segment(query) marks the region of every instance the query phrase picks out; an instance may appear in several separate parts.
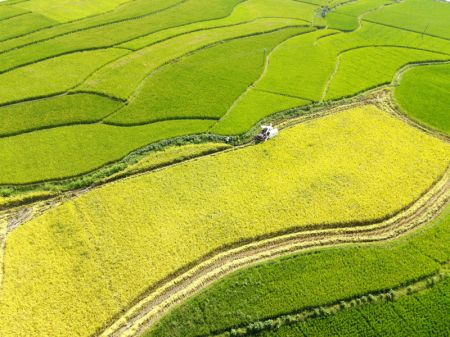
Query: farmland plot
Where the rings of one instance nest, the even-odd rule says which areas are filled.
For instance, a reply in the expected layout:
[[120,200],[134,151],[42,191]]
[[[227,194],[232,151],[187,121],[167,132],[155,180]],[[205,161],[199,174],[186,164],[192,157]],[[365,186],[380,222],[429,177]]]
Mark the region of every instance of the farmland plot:
[[361,308],[356,308],[337,313],[333,316],[309,320],[303,323],[285,326],[278,330],[255,334],[259,337],[317,336],[341,335],[350,336],[374,336],[394,334],[398,336],[436,336],[448,334],[450,301],[447,295],[450,290],[449,278],[430,289],[407,297],[402,298],[395,302],[368,304]]
[[[450,4],[433,0],[308,0],[0,0],[0,337],[88,337],[137,336],[148,326],[147,337],[220,335],[226,337],[267,326],[309,310],[315,316],[338,311],[337,316],[282,324],[281,330],[261,332],[260,336],[360,334],[367,330],[377,334],[448,334],[447,301],[441,293],[448,283],[397,302],[359,305],[372,296],[392,297],[391,288],[405,291],[413,284],[432,280],[448,266],[450,146],[448,136],[450,38],[449,34]],[[259,124],[273,122],[282,129],[276,138],[258,145],[250,142]]]
[[450,64],[443,64],[441,65],[434,65],[417,67],[407,70],[401,77],[399,85],[395,90],[395,97],[402,110],[412,118],[430,127],[448,134],[450,133],[450,120],[449,116],[450,96]]
[[[369,106],[342,112],[286,130],[275,140],[256,147],[249,147],[205,158],[98,188],[31,221],[9,234],[5,254],[5,276],[0,297],[1,334],[13,336],[29,336],[33,331],[41,335],[62,336],[69,330],[75,335],[89,335],[102,326],[123,308],[127,307],[144,291],[174,271],[220,247],[245,239],[297,227],[364,221],[386,217],[418,198],[446,170],[450,148],[447,144],[413,128],[373,107]],[[17,319],[20,304],[21,320]],[[395,188],[402,185],[401,193]],[[262,164],[267,170],[260,170]]]

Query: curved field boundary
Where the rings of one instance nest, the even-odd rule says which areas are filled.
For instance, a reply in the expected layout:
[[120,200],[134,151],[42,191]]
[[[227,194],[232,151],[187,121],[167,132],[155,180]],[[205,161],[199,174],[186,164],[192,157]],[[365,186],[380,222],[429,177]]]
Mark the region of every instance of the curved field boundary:
[[397,29],[410,32],[417,33],[417,34],[430,36],[436,38],[442,39],[443,40],[450,41],[450,38],[446,38],[441,36],[436,35],[413,30],[400,27],[393,25],[388,24],[370,20],[371,19],[363,19],[364,21],[380,25]]
[[97,336],[106,337],[113,337],[120,336],[125,337],[136,336],[155,322],[172,308],[222,277],[242,268],[280,256],[316,248],[358,243],[381,241],[393,239],[426,223],[442,210],[450,202],[450,170],[447,170],[442,178],[426,193],[407,209],[386,220],[369,224],[339,224],[335,228],[321,229],[307,229],[253,242],[215,254],[207,260],[201,262],[186,272],[170,280],[153,290]]
[[416,280],[398,286],[393,288],[388,291],[384,291],[364,294],[357,297],[341,299],[325,306],[313,307],[309,309],[282,315],[266,320],[253,322],[243,327],[228,328],[221,332],[217,332],[207,336],[216,337],[227,337],[226,332],[230,332],[234,330],[237,336],[252,336],[252,327],[257,323],[264,327],[257,331],[267,331],[273,329],[274,326],[278,328],[284,325],[292,324],[296,322],[302,322],[306,320],[335,314],[340,311],[373,303],[379,303],[391,301],[407,296],[419,293],[424,291],[444,280],[450,276],[450,263],[447,262],[441,266],[438,272],[424,276]]
[[[387,45],[383,45],[375,45],[357,46],[350,48],[342,50],[337,54],[335,66],[334,71],[331,73],[329,78],[322,93],[322,96],[320,102],[324,101],[329,90],[330,86],[339,70],[340,65],[342,56],[348,53],[356,50],[374,48],[383,48],[404,49],[421,51],[428,52],[436,54],[445,55],[450,57],[449,53],[442,52],[421,48],[411,47],[407,46]],[[412,67],[424,64],[431,64],[434,62],[449,62],[449,60],[443,61],[438,60],[434,61],[412,62],[404,65],[397,70],[393,81],[397,81],[400,72],[404,71],[404,67]],[[389,83],[381,83],[376,85],[372,88],[367,88],[359,92],[364,92],[374,88],[382,86]],[[343,98],[350,97],[357,95],[358,93],[352,94],[331,100],[338,100]],[[395,82],[391,82],[394,86],[396,82]]]
[[[236,40],[249,38],[254,37],[260,35],[268,34],[279,31],[291,28],[309,27],[304,25],[288,25],[278,28],[272,29],[265,31],[252,33],[234,37],[229,38],[207,44],[196,49],[190,51],[176,58],[167,61],[153,69],[143,78],[141,80],[136,87],[127,100],[129,104],[138,96],[142,89],[147,79],[151,77],[154,73],[158,71],[164,67],[178,62],[185,58],[200,52],[206,49],[211,48],[217,45],[225,43]],[[285,42],[291,38],[295,37],[300,35],[310,33],[308,32],[301,32],[297,34],[292,36],[281,42],[275,47],[272,51]],[[266,61],[264,70],[262,71],[264,75],[267,67],[269,57],[266,55]],[[238,101],[246,91],[237,98]],[[248,87],[249,89],[252,85]],[[233,102],[232,106],[235,104]]]
[[[109,95],[101,92],[79,91],[74,90],[84,82],[102,67],[107,65],[121,58],[123,56],[119,56],[112,59],[104,64],[100,65],[95,69],[90,72],[85,78],[81,79],[79,83],[77,83],[73,86],[65,90],[55,92],[48,94],[26,97],[20,99],[14,100],[7,102],[0,103],[0,107],[18,104],[31,101],[38,100],[60,96],[65,94],[74,93],[87,93],[104,97],[109,98],[116,101],[125,102],[123,99]],[[86,51],[115,49],[124,49],[122,48],[99,48],[87,50]],[[76,51],[78,52],[64,54],[66,55],[71,54],[81,53],[86,52],[84,51]],[[38,63],[39,62],[34,62],[31,64]],[[51,57],[45,60],[54,58]],[[3,74],[1,71],[0,75]],[[130,53],[125,54],[129,55]]]
[[[311,33],[306,31],[305,33],[301,33],[290,37],[281,42],[270,51],[266,56],[264,62],[264,67],[259,77],[242,92],[230,106],[223,116],[221,116],[218,122],[226,117],[235,107],[246,94],[252,90],[255,89],[258,84],[265,76],[268,70],[270,63],[270,59],[273,53],[280,48],[283,44],[292,39],[301,35]],[[209,128],[210,131],[217,123],[216,123]]]
[[[136,20],[159,13],[180,5],[190,0],[181,0],[180,2],[176,3],[164,8],[159,9],[159,10],[135,17],[125,18],[105,23],[97,25],[81,28],[76,29],[49,37],[41,39],[36,40],[22,44],[22,45],[7,49],[1,50],[0,54],[2,54],[12,50],[24,48],[24,47],[42,42],[48,41],[58,37],[69,35],[78,32],[101,27],[122,22]],[[86,19],[87,18],[76,20],[69,22],[61,23],[60,25],[56,25],[51,27],[48,27],[29,32],[23,36],[47,29],[50,29],[56,26],[61,26],[67,24],[72,23]],[[129,2],[134,2],[134,0]],[[88,17],[92,18],[93,16]],[[102,13],[101,15],[106,13]]]
[[[176,26],[172,26],[160,29],[150,33],[146,33],[132,38],[130,39],[98,47],[94,46],[87,48],[82,48],[64,52],[57,53],[53,55],[44,57],[20,64],[0,71],[1,74],[15,70],[25,66],[29,65],[50,59],[62,56],[79,52],[113,48],[119,48],[133,51],[137,51],[137,50],[121,47],[121,45],[134,40],[169,29],[186,26],[193,24],[223,19],[229,16],[228,16],[197,21],[186,23]],[[160,10],[136,17],[118,20],[114,22],[105,23],[90,27],[77,29],[59,34],[54,36],[31,42],[18,46],[0,51],[0,55],[11,51],[21,49],[28,46],[51,40],[57,38],[92,29],[94,29],[113,24],[129,21],[136,20],[159,13],[178,6],[189,1],[190,0],[182,0],[182,1]]]

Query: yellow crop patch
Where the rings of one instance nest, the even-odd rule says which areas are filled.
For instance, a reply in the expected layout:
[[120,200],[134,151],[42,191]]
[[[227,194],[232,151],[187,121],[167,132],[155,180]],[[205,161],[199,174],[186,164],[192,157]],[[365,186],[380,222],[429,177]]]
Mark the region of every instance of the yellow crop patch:
[[0,336],[84,336],[92,334],[122,309],[128,306],[146,289],[176,270],[221,246],[265,234],[308,225],[369,220],[387,216],[415,200],[441,176],[449,164],[450,145],[432,137],[371,106],[341,112],[284,130],[277,138],[263,144],[210,156],[155,172],[117,182],[91,191],[50,211],[13,231],[7,238],[3,284],[0,293]]

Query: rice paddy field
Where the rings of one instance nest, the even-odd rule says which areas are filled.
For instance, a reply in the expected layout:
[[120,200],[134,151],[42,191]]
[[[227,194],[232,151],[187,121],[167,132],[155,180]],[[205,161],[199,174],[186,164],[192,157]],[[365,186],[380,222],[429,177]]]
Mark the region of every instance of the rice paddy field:
[[0,337],[222,337],[241,336],[274,337],[335,336],[450,336],[450,2],[435,0],[52,0],[0,0]]

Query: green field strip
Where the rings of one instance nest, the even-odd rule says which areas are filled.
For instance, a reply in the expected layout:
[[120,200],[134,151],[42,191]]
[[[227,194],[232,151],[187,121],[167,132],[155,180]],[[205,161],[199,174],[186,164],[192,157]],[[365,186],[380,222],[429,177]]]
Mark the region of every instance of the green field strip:
[[55,25],[56,22],[44,16],[34,13],[30,13],[16,16],[5,20],[0,21],[0,42],[6,40],[22,36],[33,30],[46,28]]
[[[145,337],[174,336],[205,336],[248,325],[253,322],[299,313],[305,310],[332,305],[342,300],[351,301],[364,295],[388,292],[391,288],[407,286],[438,272],[443,266],[414,249],[414,244],[423,240],[426,244],[442,249],[448,259],[450,255],[448,246],[450,219],[448,206],[445,211],[427,227],[394,241],[322,249],[280,258],[238,271],[224,278],[174,309],[144,335]],[[321,318],[308,320],[295,324],[301,327],[300,331],[307,332],[308,326],[320,328]],[[338,316],[351,317],[348,309],[330,316],[323,315],[323,319],[337,324],[336,320],[342,320]],[[277,331],[290,330],[290,326],[286,325]],[[273,332],[267,332],[267,336],[278,336]],[[311,330],[312,335],[320,331]]]
[[[150,6],[147,0],[136,0],[131,3],[135,6],[130,6],[132,9],[130,13],[122,9],[119,13],[111,13],[110,17],[105,14],[101,15],[97,18],[89,18],[77,21],[71,23],[61,24],[55,27],[43,30],[39,30],[21,38],[9,41],[5,43],[0,43],[0,53],[4,53],[13,49],[25,47],[37,43],[46,41],[51,39],[80,31],[97,28],[110,24],[118,23],[129,20],[135,20],[144,17],[156,14],[172,7],[187,0],[161,0],[153,1]],[[139,4],[143,4],[144,6],[139,6]]]
[[235,105],[231,106],[229,111],[211,128],[210,132],[221,135],[240,135],[246,132],[260,120],[275,113],[297,107],[309,104],[311,101],[283,94],[280,94],[257,89],[253,89],[248,91],[237,101]]
[[435,65],[427,65],[409,68],[401,76],[394,92],[395,99],[403,112],[416,121],[450,136],[450,117],[449,113],[450,99],[450,64],[437,64]]
[[[273,53],[265,76],[261,79],[256,88],[277,92],[292,96],[304,97],[314,101],[319,100],[322,85],[321,82],[325,82],[334,65],[334,56],[332,52],[325,50],[320,50],[314,47],[314,43],[316,39],[334,32],[331,30],[319,30],[319,31],[307,34],[291,39],[285,43]],[[302,67],[297,66],[302,63]]]
[[203,0],[190,0],[177,7],[173,7],[157,14],[134,20],[129,20],[118,23],[67,34],[38,43],[34,43],[23,48],[16,49],[0,54],[0,71],[3,72],[9,69],[12,69],[50,57],[70,53],[70,52],[109,47],[123,43],[137,37],[146,35],[150,33],[169,28],[174,26],[216,17],[222,17],[232,10],[236,2],[243,0],[234,0],[227,2],[225,8],[222,0],[209,0],[206,12],[204,8]]
[[[351,96],[364,91],[392,82],[396,72],[404,66],[410,63],[423,62],[437,60],[448,60],[450,56],[444,53],[438,53],[410,47],[391,47],[378,46],[374,47],[362,47],[354,48],[344,52],[339,55],[339,66],[336,73],[332,79],[324,100],[333,100]],[[365,73],[365,77],[360,77],[361,73]],[[374,64],[373,60],[378,60]]]
[[127,52],[119,49],[106,49],[108,50],[89,51],[62,56],[37,63],[6,73],[0,74],[0,82],[9,84],[0,86],[0,104],[17,102],[63,93],[71,89],[83,81],[100,66],[118,57],[122,56]]
[[[219,117],[209,116],[186,115],[177,117],[178,116],[162,116],[159,118],[155,118],[151,120],[140,121],[132,122],[128,122],[125,124],[119,121],[115,121],[113,117],[116,113],[120,113],[123,108],[122,108],[117,111],[115,111],[101,121],[103,124],[108,125],[122,127],[130,127],[141,126],[168,121],[176,121],[193,120],[216,121],[220,119]],[[111,115],[111,119],[109,118]]]
[[311,8],[301,6],[290,0],[249,0],[238,4],[228,16],[217,20],[210,20],[169,29],[137,39],[131,41],[124,44],[124,45],[133,49],[140,49],[155,43],[160,42],[166,39],[196,31],[234,25],[265,18],[281,18],[302,20],[306,24],[312,23],[309,19],[313,12]]
[[[21,226],[9,234],[5,254],[5,277],[0,299],[0,334],[11,336],[35,334],[62,335],[69,329],[75,334],[90,335],[128,307],[147,289],[168,275],[216,249],[244,240],[301,226],[340,223],[383,217],[402,208],[421,195],[445,171],[449,150],[448,145],[372,107],[367,107],[339,113],[287,129],[270,142],[206,157],[147,174],[105,185],[64,204]],[[2,159],[3,166],[18,178],[49,174],[54,167],[74,169],[78,164],[77,157],[82,157],[84,166],[90,150],[100,156],[138,138],[136,130],[100,125],[88,125],[81,127],[67,127],[41,131],[0,140],[0,146],[9,149],[12,159]],[[114,285],[115,292],[121,300],[120,308],[111,304],[109,294],[103,289],[105,281],[100,279],[90,254],[103,254],[103,277]],[[84,231],[97,235],[95,250],[84,242]],[[139,129],[145,137],[153,137],[156,131],[153,126]],[[78,143],[70,145],[67,138],[72,134]],[[32,166],[37,171],[24,173],[22,168]],[[119,137],[112,129],[128,132]],[[4,142],[14,138],[13,148]],[[173,127],[185,131],[178,121]],[[41,147],[45,139],[49,140],[48,147]],[[20,304],[20,321],[15,314]],[[68,245],[74,237],[78,238],[76,244]],[[400,184],[402,188],[401,194],[394,188]],[[49,314],[59,320],[46,320]],[[93,142],[106,144],[94,148]],[[424,268],[419,262],[413,267]],[[160,129],[168,130],[170,123]],[[40,303],[35,306],[22,303]],[[41,157],[50,151],[48,158]],[[102,127],[108,134],[100,133]]]
[[326,18],[327,24],[327,28],[332,29],[338,29],[344,31],[352,31],[357,29],[361,27],[361,22],[362,18],[371,12],[376,11],[385,6],[395,4],[390,0],[368,0],[362,1],[351,2],[347,5],[341,6],[335,10],[327,14]]
[[[447,3],[438,1],[428,0],[406,0],[394,6],[390,6],[369,15],[363,20],[365,20],[412,31],[419,33],[442,38],[450,41],[450,28],[448,24],[448,18],[450,14],[450,8]],[[433,13],[431,18],[429,13]]]
[[[165,139],[194,134],[198,134],[207,130],[213,122],[209,120],[173,120],[139,126],[123,127],[101,124],[84,124],[51,128],[0,139],[0,151],[3,163],[0,181],[0,185],[15,184],[26,184],[51,180],[56,180],[84,174],[121,159],[131,152],[146,145]],[[19,171],[13,167],[13,161],[23,168]]]
[[366,22],[391,28],[393,28],[404,31],[419,34],[425,36],[433,37],[436,38],[444,40],[450,40],[450,38],[446,38],[441,36],[427,33],[422,31],[410,29],[403,28],[392,24],[383,23],[375,21],[368,19],[364,19]]
[[[404,283],[389,290],[375,293],[367,293],[361,296],[343,299],[327,305],[308,309],[295,313],[283,315],[266,320],[253,322],[244,327],[232,329],[216,335],[214,337],[245,336],[271,337],[284,336],[289,332],[289,337],[295,331],[301,335],[324,336],[377,336],[381,335],[410,336],[415,334],[409,329],[411,316],[410,308],[404,306],[413,304],[415,308],[422,306],[416,297],[425,295],[430,292],[441,292],[435,288],[441,289],[449,286],[448,263],[441,266],[439,272],[424,276],[418,280],[408,283]],[[415,327],[421,327],[427,321],[423,314],[413,318]],[[427,326],[432,327],[434,322],[428,322]],[[397,324],[393,328],[392,323]],[[372,314],[378,312],[377,316]],[[391,318],[386,322],[382,321]],[[386,315],[387,311],[391,315]]]
[[332,335],[341,336],[378,336],[382,335],[403,336],[444,336],[448,334],[449,313],[448,309],[449,303],[447,293],[450,289],[448,277],[428,289],[390,301],[386,300],[374,303],[368,303],[339,311],[335,314],[324,314],[302,322],[284,326],[279,329],[252,334],[252,336],[263,337],[283,337],[294,336],[299,331],[306,336],[328,336]]
[[99,121],[107,115],[121,107],[122,103],[100,96],[88,94],[73,94],[60,96],[44,99],[25,102],[8,106],[0,107],[0,138],[53,127],[85,123],[93,123]]
[[115,10],[118,6],[134,1],[132,0],[97,0],[94,2],[85,1],[63,0],[56,2],[49,0],[30,0],[23,3],[15,4],[16,7],[46,16],[58,22],[68,22],[81,19],[86,17],[98,15],[107,12]]
[[209,48],[205,48],[178,61],[161,68],[146,79],[138,89],[135,97],[130,100],[129,104],[117,113],[106,120],[110,122],[122,124],[146,123],[165,118],[180,118],[187,116],[208,117],[218,119],[225,114],[234,101],[259,77],[265,66],[265,57],[274,47],[290,37],[304,32],[306,28],[298,27],[287,27],[262,34],[235,39]]
[[0,7],[0,20],[3,20],[17,16],[22,15],[29,13],[30,12],[20,9],[7,5],[3,5],[1,6]]
[[297,26],[299,31],[302,29],[306,31],[312,28],[298,26],[298,22],[291,19],[258,19],[253,22],[245,23],[241,25],[196,32],[187,35],[183,35],[148,47],[131,54],[101,69],[84,83],[80,88],[82,90],[92,90],[109,93],[115,96],[127,99],[136,91],[142,81],[160,67],[175,60],[203,50],[217,44],[230,41],[269,33],[276,30],[288,29],[291,26]]

